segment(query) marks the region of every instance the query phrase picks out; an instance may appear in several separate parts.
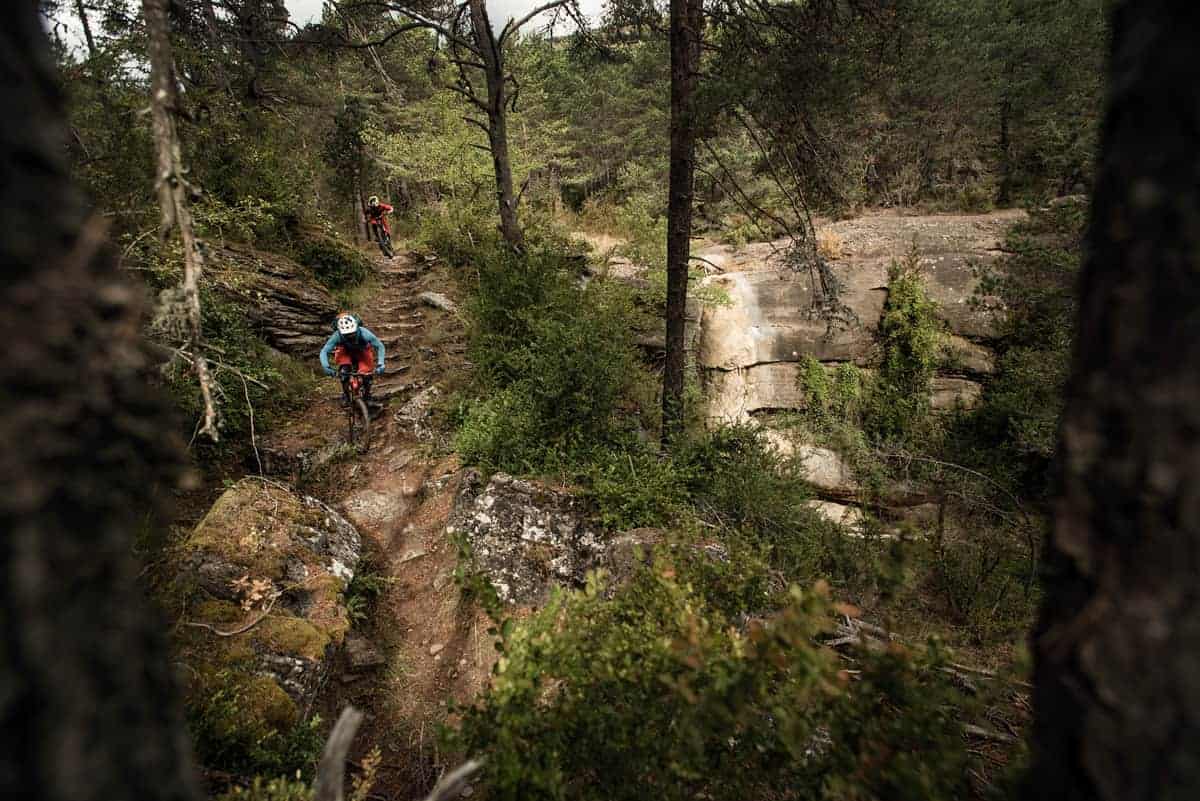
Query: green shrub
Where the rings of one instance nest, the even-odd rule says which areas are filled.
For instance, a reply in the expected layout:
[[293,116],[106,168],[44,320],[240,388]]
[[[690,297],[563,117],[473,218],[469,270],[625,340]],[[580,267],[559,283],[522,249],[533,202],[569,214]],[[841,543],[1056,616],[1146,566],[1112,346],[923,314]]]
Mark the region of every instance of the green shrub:
[[[257,335],[239,306],[206,287],[201,287],[202,331],[211,352],[210,369],[216,384],[215,394],[218,401],[222,442],[215,446],[203,441],[197,443],[199,454],[203,459],[227,454],[230,448],[248,448],[252,412],[257,436],[305,406],[317,380],[312,371],[296,360],[272,350]],[[176,358],[163,373],[165,386],[189,426],[203,413],[199,385],[189,363]]]
[[889,271],[888,295],[877,330],[880,353],[879,367],[872,384],[870,408],[864,424],[869,434],[875,441],[904,440],[911,437],[927,420],[930,408],[930,384],[936,368],[938,335],[941,329],[935,306],[926,293],[919,271],[918,255],[915,246],[903,263],[894,263]]
[[968,755],[958,729],[970,702],[955,692],[939,668],[944,658],[936,649],[911,655],[901,649],[858,655],[859,681],[850,683],[830,651],[814,644],[814,637],[831,626],[823,593],[791,591],[787,606],[766,620],[752,620],[739,628],[679,577],[673,564],[660,558],[609,597],[595,578],[583,592],[557,594],[534,618],[501,627],[500,657],[490,691],[462,713],[461,726],[450,734],[451,745],[485,757],[489,797],[504,799],[621,799],[876,798],[894,801],[959,798],[966,793]]
[[1085,203],[1068,203],[1032,212],[1028,221],[1014,226],[1005,248],[1013,253],[999,269],[984,272],[980,293],[995,300],[992,310],[999,321],[1000,334],[996,375],[986,387],[978,421],[978,438],[993,443],[1031,491],[1042,496],[1048,489],[1048,469],[1057,446],[1058,423],[1062,410],[1074,333],[1077,302],[1076,286],[1087,207]]
[[294,775],[311,778],[323,743],[319,717],[284,725],[285,716],[294,713],[294,707],[273,711],[272,695],[282,692],[269,679],[227,671],[218,675],[211,692],[191,703],[186,711],[189,730],[199,760],[206,766],[245,775],[261,774],[271,776]]
[[313,789],[308,783],[295,779],[284,777],[266,779],[257,775],[249,787],[236,787],[218,797],[218,801],[310,801],[313,797]]
[[372,271],[368,259],[360,252],[337,237],[331,235],[302,241],[297,250],[297,260],[313,270],[318,280],[326,287],[332,289],[340,289],[359,285],[369,277]]
[[598,449],[579,473],[586,487],[585,495],[595,503],[601,524],[616,530],[671,525],[683,512],[689,504],[689,477],[676,460],[655,452],[638,442],[630,441],[623,445]]
[[475,261],[476,277],[473,295],[467,306],[469,325],[469,356],[476,369],[477,401],[467,409],[456,443],[465,458],[488,468],[519,472],[536,472],[576,462],[580,455],[618,437],[617,408],[628,386],[635,365],[630,333],[631,300],[619,287],[597,282],[581,289],[573,274],[575,259],[553,245],[532,245],[524,255],[497,246]]

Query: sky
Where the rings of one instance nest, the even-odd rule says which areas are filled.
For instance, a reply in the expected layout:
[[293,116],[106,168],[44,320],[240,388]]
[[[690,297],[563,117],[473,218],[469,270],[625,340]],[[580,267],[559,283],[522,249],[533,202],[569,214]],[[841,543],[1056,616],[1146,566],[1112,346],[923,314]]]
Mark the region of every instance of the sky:
[[[487,0],[488,12],[494,25],[502,25],[508,18],[521,16],[547,0]],[[284,0],[295,23],[302,25],[311,20],[320,19],[323,0]],[[580,0],[580,8],[590,19],[598,16],[601,10],[602,0]]]
[[[487,0],[488,11],[494,27],[499,28],[511,17],[519,17],[547,0]],[[294,23],[301,26],[310,21],[319,21],[322,12],[323,0],[284,0]],[[68,9],[56,21],[61,25],[60,33],[72,47],[83,49],[82,33],[75,17]],[[592,20],[599,17],[604,0],[579,0],[580,9]]]

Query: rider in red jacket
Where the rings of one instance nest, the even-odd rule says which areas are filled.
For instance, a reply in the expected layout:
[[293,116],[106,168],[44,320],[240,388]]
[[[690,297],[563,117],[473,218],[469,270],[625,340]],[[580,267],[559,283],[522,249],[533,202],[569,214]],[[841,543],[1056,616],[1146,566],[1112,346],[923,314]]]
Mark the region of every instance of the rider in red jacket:
[[368,200],[365,221],[372,225],[379,225],[382,229],[384,233],[390,237],[390,228],[386,215],[393,211],[393,206],[380,202],[379,197],[373,195]]

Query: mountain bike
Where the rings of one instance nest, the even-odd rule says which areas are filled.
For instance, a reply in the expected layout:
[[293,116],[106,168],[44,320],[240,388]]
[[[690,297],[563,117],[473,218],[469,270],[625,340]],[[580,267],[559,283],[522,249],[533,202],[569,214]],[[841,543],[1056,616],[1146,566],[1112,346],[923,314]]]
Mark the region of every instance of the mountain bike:
[[371,227],[374,233],[381,251],[386,258],[390,260],[394,255],[390,235],[380,223],[371,223]]
[[361,453],[365,453],[369,448],[371,435],[371,417],[365,395],[367,383],[371,376],[367,373],[353,373],[346,371],[338,374],[347,391],[350,401],[345,407],[347,422],[349,443],[356,446]]

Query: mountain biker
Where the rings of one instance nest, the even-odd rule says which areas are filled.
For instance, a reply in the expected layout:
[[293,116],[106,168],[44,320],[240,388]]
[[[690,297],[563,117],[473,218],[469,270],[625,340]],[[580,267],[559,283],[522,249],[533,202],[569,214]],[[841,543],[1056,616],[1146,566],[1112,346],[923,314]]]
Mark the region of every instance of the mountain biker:
[[[340,376],[343,393],[343,405],[349,406],[351,402],[349,391],[349,376],[353,371],[364,375],[364,400],[370,402],[372,374],[383,374],[385,370],[385,348],[381,340],[361,323],[361,319],[350,312],[340,312],[336,319],[335,330],[322,348],[319,358],[325,374],[329,376]],[[337,371],[330,365],[330,355],[337,366]]]
[[390,228],[386,216],[394,210],[392,206],[381,202],[378,196],[372,195],[368,200],[365,221],[372,225],[376,225],[380,226],[383,232],[390,238]]

